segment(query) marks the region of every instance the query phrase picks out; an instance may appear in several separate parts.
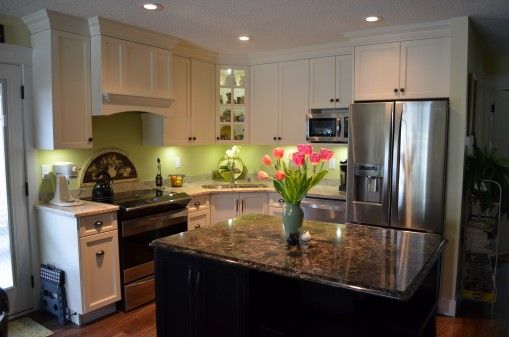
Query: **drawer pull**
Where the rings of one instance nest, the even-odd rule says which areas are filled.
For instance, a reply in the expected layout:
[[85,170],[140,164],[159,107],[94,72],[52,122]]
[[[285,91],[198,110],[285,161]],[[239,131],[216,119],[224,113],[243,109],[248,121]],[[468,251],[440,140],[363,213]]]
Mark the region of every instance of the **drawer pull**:
[[96,251],[96,256],[99,257],[104,255],[106,253],[102,250],[101,250],[97,252]]
[[104,224],[103,221],[98,221],[94,223],[94,227],[97,229],[101,228],[103,225]]
[[279,198],[278,203],[284,203],[284,199],[280,199]]
[[193,204],[197,207],[201,204],[199,201],[197,201]]
[[198,229],[202,226],[200,224],[196,224],[195,227],[195,229]]

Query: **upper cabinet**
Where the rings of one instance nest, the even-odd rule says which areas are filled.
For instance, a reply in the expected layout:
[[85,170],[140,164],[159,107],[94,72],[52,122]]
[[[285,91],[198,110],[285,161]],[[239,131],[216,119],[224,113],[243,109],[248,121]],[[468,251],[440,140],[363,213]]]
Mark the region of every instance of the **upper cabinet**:
[[36,135],[36,147],[42,149],[87,148],[92,148],[92,136],[90,74],[90,38],[88,24],[85,19],[65,15],[45,10],[43,10],[22,18],[32,33],[33,61],[34,104],[34,119]]
[[264,144],[291,145],[305,142],[305,117],[308,110],[309,76],[309,59],[290,61],[251,66],[251,82],[250,89],[251,95],[250,144]]
[[309,109],[337,108],[348,107],[352,102],[352,55],[343,55],[341,56],[335,56],[310,59],[310,77],[309,100]]
[[355,46],[355,86],[355,100],[408,99],[449,97],[450,45],[450,37],[426,39],[368,45]]
[[248,109],[248,95],[249,67],[231,66],[217,66],[218,89],[216,123],[216,139],[218,142],[237,143],[244,143],[248,141],[247,133],[248,119],[249,114]]
[[215,140],[215,65],[201,61],[179,56],[173,56],[173,62],[174,101],[170,109],[170,117],[166,118],[151,114],[143,115],[143,136],[145,144],[158,145],[214,144]]
[[172,50],[178,40],[168,36],[97,17],[89,19],[91,39],[92,87],[92,115],[107,115],[119,112],[130,111],[150,112],[165,117],[170,116],[170,108],[173,101],[172,60]]

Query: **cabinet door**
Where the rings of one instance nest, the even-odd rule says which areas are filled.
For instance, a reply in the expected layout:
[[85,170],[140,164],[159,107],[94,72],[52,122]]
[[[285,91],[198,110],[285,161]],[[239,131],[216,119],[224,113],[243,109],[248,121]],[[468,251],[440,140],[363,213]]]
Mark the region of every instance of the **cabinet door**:
[[246,315],[247,311],[246,304],[247,295],[246,286],[246,271],[236,267],[221,263],[203,259],[196,259],[197,272],[195,280],[196,284],[196,320],[197,336],[205,337],[209,336],[213,337],[217,336],[226,337],[241,337],[247,335]]
[[441,98],[449,96],[449,85],[450,59],[450,38],[435,38],[401,42],[400,88],[404,88],[404,92],[401,94],[402,98]]
[[336,93],[335,98],[340,101],[336,103],[336,107],[348,107],[352,102],[353,71],[352,56],[350,55],[345,55],[341,56],[336,56]]
[[309,108],[309,60],[296,60],[298,61],[280,62],[279,67],[279,134],[281,138],[280,142],[284,144],[297,144],[305,142],[306,127],[305,118]]
[[190,337],[194,320],[194,315],[195,311],[192,309],[193,275],[195,272],[195,262],[194,258],[188,255],[173,253],[157,248],[155,250],[155,274],[156,284],[155,288],[156,294],[156,323],[158,336],[175,337]]
[[238,193],[221,193],[217,194],[211,194],[211,212],[210,217],[212,226],[218,222],[237,217],[239,214],[239,209],[240,205]]
[[52,45],[53,89],[53,116],[54,148],[91,148],[92,146],[88,139],[92,136],[91,92],[90,69],[90,37],[54,30],[52,34]]
[[399,90],[396,94],[393,89],[399,89],[399,72],[400,42],[389,43],[360,46],[355,46],[354,57],[355,61],[354,68],[354,89],[354,100],[370,100],[393,99],[399,98]]
[[80,250],[81,278],[83,283],[84,305],[83,312],[84,314],[120,300],[120,284],[118,234],[117,230],[84,237],[80,239]]
[[191,143],[189,139],[190,135],[190,83],[191,63],[190,59],[177,56],[173,56],[173,69],[174,95],[175,101],[171,104],[170,111],[171,118],[162,119],[164,126],[164,145],[169,145],[186,144]]
[[194,144],[213,144],[215,141],[215,106],[216,98],[215,91],[215,65],[200,61],[192,60],[191,63],[191,136]]
[[250,144],[272,144],[277,141],[278,133],[278,63],[270,63],[272,64],[255,65],[250,68],[250,87],[251,103],[250,107],[251,115],[250,126],[251,130]]
[[282,216],[283,212],[283,207],[269,207],[269,215],[276,216]]
[[248,214],[268,214],[268,194],[265,192],[255,192],[253,193],[240,193],[241,207],[241,212],[243,215]]
[[189,232],[189,230],[198,229],[210,226],[210,217],[209,210],[203,210],[201,211],[197,211],[188,213],[188,226],[187,228]]
[[310,79],[309,102],[309,108],[335,108],[334,98],[335,99],[335,57],[325,57],[323,58],[310,59]]

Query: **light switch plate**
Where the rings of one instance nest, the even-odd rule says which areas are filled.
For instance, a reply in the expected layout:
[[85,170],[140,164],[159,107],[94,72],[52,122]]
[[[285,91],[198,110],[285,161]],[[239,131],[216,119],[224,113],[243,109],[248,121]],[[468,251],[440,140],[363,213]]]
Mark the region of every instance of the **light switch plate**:
[[43,180],[45,176],[50,173],[51,170],[50,165],[46,164],[42,164],[41,167],[41,175]]
[[336,162],[335,158],[331,158],[329,161],[328,167],[330,168],[328,169],[335,169],[336,167]]
[[175,157],[175,168],[180,168],[181,166],[181,158],[179,157]]

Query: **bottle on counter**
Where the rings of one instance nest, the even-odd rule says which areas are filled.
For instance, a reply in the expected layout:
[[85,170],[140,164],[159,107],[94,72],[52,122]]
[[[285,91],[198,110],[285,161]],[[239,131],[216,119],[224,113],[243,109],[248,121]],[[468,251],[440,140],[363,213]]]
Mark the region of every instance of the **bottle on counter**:
[[160,158],[157,158],[157,173],[155,179],[155,183],[156,187],[162,187],[163,185],[163,180],[161,172],[161,165]]

